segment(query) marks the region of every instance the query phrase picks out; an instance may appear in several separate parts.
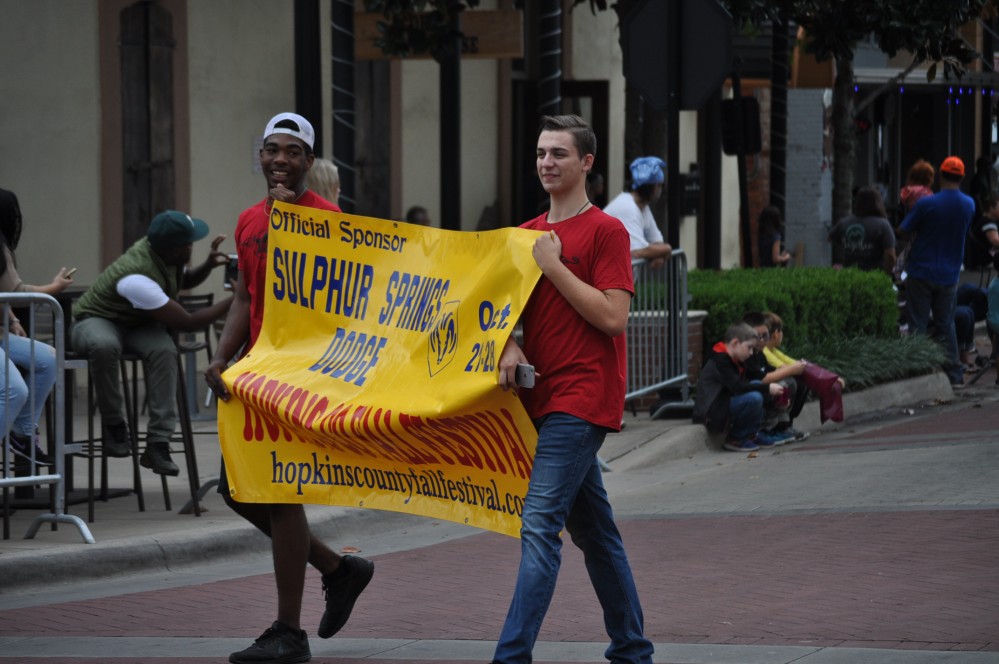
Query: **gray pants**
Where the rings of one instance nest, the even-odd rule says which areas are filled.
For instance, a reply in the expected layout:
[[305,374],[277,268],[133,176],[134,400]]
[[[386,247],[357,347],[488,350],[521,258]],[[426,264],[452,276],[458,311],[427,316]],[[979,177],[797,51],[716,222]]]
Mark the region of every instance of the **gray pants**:
[[89,359],[89,369],[103,423],[107,425],[124,422],[124,407],[119,362],[123,352],[135,354],[142,358],[146,384],[149,417],[146,438],[150,442],[167,442],[177,425],[176,398],[178,372],[176,344],[167,329],[157,322],[129,328],[121,327],[107,319],[91,317],[73,323],[71,330],[71,342],[74,350]]

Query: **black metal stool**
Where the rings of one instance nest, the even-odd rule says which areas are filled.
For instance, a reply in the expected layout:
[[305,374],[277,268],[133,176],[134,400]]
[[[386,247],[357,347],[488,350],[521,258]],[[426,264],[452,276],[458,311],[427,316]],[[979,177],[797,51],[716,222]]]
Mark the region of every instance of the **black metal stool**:
[[[176,401],[179,430],[170,439],[170,443],[179,443],[182,447],[191,492],[192,510],[195,516],[200,516],[201,511],[198,500],[199,479],[193,439],[184,368],[181,359],[183,349],[178,348],[177,359]],[[138,364],[142,361],[138,355],[127,353],[122,355],[120,362],[126,414],[133,448],[132,454],[135,473],[135,484],[140,503],[140,511],[144,511],[144,498],[142,491],[138,457],[142,443],[147,443],[145,435],[139,435],[138,417],[141,405],[138,398]],[[166,475],[160,475],[166,510],[171,512],[172,504]],[[128,376],[128,365],[131,365],[131,382]]]
[[[111,497],[108,472],[108,458],[103,452],[103,435],[97,435],[95,428],[95,418],[97,411],[94,389],[87,358],[74,352],[66,351],[65,355],[64,370],[73,371],[87,370],[87,392],[86,403],[88,424],[86,438],[77,438],[73,430],[72,401],[71,391],[67,390],[66,398],[65,445],[67,451],[75,457],[86,457],[88,466],[88,487],[87,492],[88,514],[88,522],[95,522],[95,499],[105,502]],[[138,468],[138,459],[135,439],[132,443],[133,481],[132,491],[137,495],[139,510],[143,512],[145,508]],[[95,489],[95,461],[100,457],[100,484],[99,495]]]

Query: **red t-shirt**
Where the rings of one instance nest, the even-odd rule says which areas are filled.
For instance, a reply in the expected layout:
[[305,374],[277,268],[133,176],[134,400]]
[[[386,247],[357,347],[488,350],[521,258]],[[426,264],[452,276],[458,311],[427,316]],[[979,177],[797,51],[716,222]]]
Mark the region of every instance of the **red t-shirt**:
[[[611,430],[619,430],[623,413],[627,366],[625,333],[611,338],[584,320],[546,277],[542,276],[523,313],[524,352],[539,374],[534,388],[519,391],[529,416],[534,419],[553,412],[566,413]],[[556,232],[562,243],[562,261],[576,277],[599,290],[620,289],[633,294],[629,234],[621,222],[592,206],[586,212],[556,224],[548,224],[544,214],[524,224],[522,228]]]
[[[239,267],[250,296],[250,337],[247,349],[252,348],[262,325],[264,310],[266,271],[268,256],[268,237],[270,202],[268,198],[242,212],[239,217],[235,233]],[[339,212],[341,208],[307,189],[294,204],[306,207]]]

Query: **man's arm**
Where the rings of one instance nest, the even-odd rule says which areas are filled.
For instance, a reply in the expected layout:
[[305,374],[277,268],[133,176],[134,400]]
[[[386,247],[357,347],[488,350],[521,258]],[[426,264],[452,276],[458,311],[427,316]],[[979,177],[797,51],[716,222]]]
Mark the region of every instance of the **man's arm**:
[[731,360],[717,363],[718,373],[718,378],[730,395],[736,395],[754,391],[767,395],[776,396],[783,388],[775,383],[771,384],[765,379],[758,381],[745,379]]
[[827,236],[827,241],[833,243],[838,242],[843,232],[843,228],[845,224],[845,220],[840,220],[835,224],[829,232]]
[[527,359],[522,350],[516,342],[512,334],[510,335],[500,355],[498,366],[499,373],[498,380],[500,387],[504,390],[513,388],[516,393],[516,365],[522,363],[529,364]]
[[147,311],[148,315],[170,329],[185,332],[192,332],[201,330],[226,313],[234,298],[230,297],[203,308],[190,313],[176,300],[170,300],[160,308]]
[[774,265],[784,265],[790,262],[791,256],[789,252],[781,250],[780,241],[776,240],[772,246],[771,255],[772,261]]
[[903,219],[898,228],[898,236],[904,240],[909,240],[918,229],[918,211],[922,209],[921,202],[926,199],[920,199]]
[[897,255],[895,247],[896,243],[895,235],[890,223],[885,220],[881,225],[881,243],[884,248],[883,255],[883,268],[890,278],[893,275],[897,259]]
[[672,247],[668,243],[662,242],[653,242],[644,248],[632,250],[631,255],[636,258],[641,258],[651,262],[658,259],[667,260],[671,257]]
[[798,362],[781,366],[773,369],[765,374],[761,381],[765,384],[775,383],[786,378],[794,376],[801,375],[804,371],[806,364],[805,360],[799,360]]
[[893,273],[897,259],[896,251],[894,247],[890,247],[885,249],[883,256],[883,265],[884,269],[890,277]]
[[234,293],[225,324],[213,357],[205,373],[205,380],[209,387],[219,399],[226,402],[230,398],[230,394],[221,378],[221,374],[227,366],[229,361],[249,339],[250,325],[250,297],[241,270],[234,288]]
[[203,282],[209,275],[214,268],[224,265],[228,262],[228,256],[224,253],[218,250],[219,245],[224,241],[226,235],[219,235],[212,241],[209,255],[203,263],[196,267],[186,270],[183,277],[182,289],[187,290],[195,287]]
[[586,321],[609,336],[613,337],[623,333],[626,327],[630,308],[631,296],[627,291],[619,289],[610,289],[602,291],[584,282],[575,276],[560,260],[562,244],[555,232],[550,232],[538,237],[533,247],[533,255],[542,272],[569,303]]

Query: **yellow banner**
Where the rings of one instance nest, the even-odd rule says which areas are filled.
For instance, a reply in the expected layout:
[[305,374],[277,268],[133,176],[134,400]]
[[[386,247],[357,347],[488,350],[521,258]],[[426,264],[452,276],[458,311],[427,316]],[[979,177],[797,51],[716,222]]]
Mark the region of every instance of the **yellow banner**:
[[456,232],[276,203],[270,217],[265,315],[259,338],[250,352],[222,375],[234,398],[219,404],[219,433],[232,496],[242,502],[327,504],[399,511],[454,521],[517,536],[537,435],[518,398],[497,388],[497,359],[540,275],[531,250],[537,232],[513,228],[484,232]]

